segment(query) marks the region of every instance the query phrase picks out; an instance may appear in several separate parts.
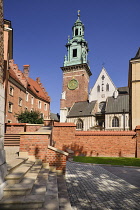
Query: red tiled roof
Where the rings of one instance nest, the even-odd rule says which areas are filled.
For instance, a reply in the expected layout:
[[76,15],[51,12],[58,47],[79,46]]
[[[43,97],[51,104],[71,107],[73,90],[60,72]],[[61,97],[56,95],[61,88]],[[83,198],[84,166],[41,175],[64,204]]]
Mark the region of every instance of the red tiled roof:
[[50,100],[49,96],[46,96],[46,95],[38,83],[34,80],[30,78],[28,78],[28,89],[30,89],[35,95],[44,100],[48,102],[50,102]]
[[[42,89],[41,86],[37,83],[38,82],[30,78],[28,78],[27,89],[31,90],[37,97],[48,102],[50,102],[50,97],[46,94],[45,93]],[[9,71],[9,75],[21,85],[24,86],[24,85],[17,76],[15,72],[11,69]],[[25,81],[26,79],[24,76],[24,75],[18,68],[18,72],[21,73],[22,73],[22,78],[21,78],[22,80],[25,78]]]
[[19,83],[20,83],[20,85],[24,86],[17,76],[16,76],[15,72],[11,69],[9,69],[9,75]]

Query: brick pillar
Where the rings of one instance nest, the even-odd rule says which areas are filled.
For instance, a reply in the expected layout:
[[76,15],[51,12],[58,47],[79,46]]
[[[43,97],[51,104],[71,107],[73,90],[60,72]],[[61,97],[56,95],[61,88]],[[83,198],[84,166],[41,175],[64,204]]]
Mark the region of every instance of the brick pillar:
[[75,138],[76,125],[73,123],[54,123],[54,125],[52,133],[52,140],[53,146],[54,146],[59,149],[65,151],[66,151],[67,148],[71,149],[72,142],[74,142]]
[[136,147],[137,152],[136,157],[139,158],[140,158],[140,125],[138,126],[136,126],[136,134],[137,146],[136,144],[137,149]]

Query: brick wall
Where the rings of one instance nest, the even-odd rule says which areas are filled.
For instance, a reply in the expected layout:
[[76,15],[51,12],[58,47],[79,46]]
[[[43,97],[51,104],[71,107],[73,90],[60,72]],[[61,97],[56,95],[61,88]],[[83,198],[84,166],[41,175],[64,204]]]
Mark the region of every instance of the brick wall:
[[24,127],[26,127],[26,123],[17,123],[19,124],[15,123],[6,123],[5,126],[5,133],[8,134],[19,134],[20,132],[24,132],[26,128]]
[[50,134],[48,134],[25,132],[27,133],[21,133],[20,140],[20,147],[19,152],[20,150],[20,156],[24,157],[24,153],[26,153],[27,157],[35,159],[39,159],[42,160],[43,163],[49,163],[49,167],[50,166],[56,167],[56,170],[59,170],[65,173],[66,165],[66,160],[68,156],[68,153],[61,151],[58,149],[51,146],[49,146],[50,140]]
[[49,135],[45,134],[31,133],[23,133],[22,135],[21,133],[20,140],[20,150],[18,151],[23,152],[28,152],[29,157],[30,156],[34,156],[37,159],[39,159],[43,161],[44,162],[46,162],[47,150],[49,142]]
[[65,172],[66,166],[67,153],[66,155],[64,152],[60,151],[53,147],[48,147],[47,153],[46,162],[48,162],[50,166],[55,166],[56,168],[56,170],[60,170],[64,172]]
[[136,155],[136,135],[135,137],[136,132],[132,131],[76,131],[76,126],[72,123],[55,123],[54,126],[52,134],[52,138],[54,143],[55,143],[55,147],[64,151],[66,151],[66,148],[72,149],[74,151],[75,155],[94,156],[99,156],[122,157],[135,157]]
[[5,133],[8,134],[19,134],[21,132],[26,132],[24,131],[29,132],[34,132],[40,130],[38,129],[44,125],[42,124],[34,124],[18,123],[6,123],[5,126]]
[[34,132],[39,130],[39,128],[40,128],[44,125],[42,124],[26,124],[26,132]]
[[[8,120],[11,120],[12,123],[17,123],[17,118],[16,120],[15,114],[19,113],[27,108],[29,111],[33,110],[37,110],[44,114],[44,118],[49,118],[50,106],[49,101],[47,104],[47,102],[40,99],[34,97],[34,94],[33,96],[31,92],[32,91],[28,92],[28,100],[26,100],[26,90],[24,87],[17,83],[17,86],[14,80],[11,81],[13,82],[9,81],[8,80],[7,95],[6,113],[6,122],[8,122]],[[9,111],[9,102],[12,103],[12,111]],[[13,89],[13,95],[10,94],[10,87],[14,88]],[[22,105],[19,105],[19,96],[22,100]],[[41,108],[38,108],[38,101],[41,101]],[[47,109],[47,110],[44,109],[45,105],[46,103]],[[32,96],[33,98],[33,105],[32,102]]]

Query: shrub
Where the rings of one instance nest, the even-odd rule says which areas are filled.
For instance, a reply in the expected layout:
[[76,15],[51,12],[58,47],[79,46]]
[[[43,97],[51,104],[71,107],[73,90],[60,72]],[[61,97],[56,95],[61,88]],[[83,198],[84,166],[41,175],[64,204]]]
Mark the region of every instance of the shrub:
[[43,124],[43,118],[41,117],[41,113],[38,111],[32,111],[24,110],[26,111],[21,111],[21,112],[15,115],[18,120],[19,123],[23,123],[38,124]]

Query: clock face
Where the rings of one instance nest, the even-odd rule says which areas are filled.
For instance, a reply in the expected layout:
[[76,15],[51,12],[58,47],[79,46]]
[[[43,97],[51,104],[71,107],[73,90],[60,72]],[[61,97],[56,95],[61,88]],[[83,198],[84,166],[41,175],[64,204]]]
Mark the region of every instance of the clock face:
[[68,88],[71,90],[75,90],[78,86],[78,81],[74,79],[73,79],[69,81],[68,84]]

